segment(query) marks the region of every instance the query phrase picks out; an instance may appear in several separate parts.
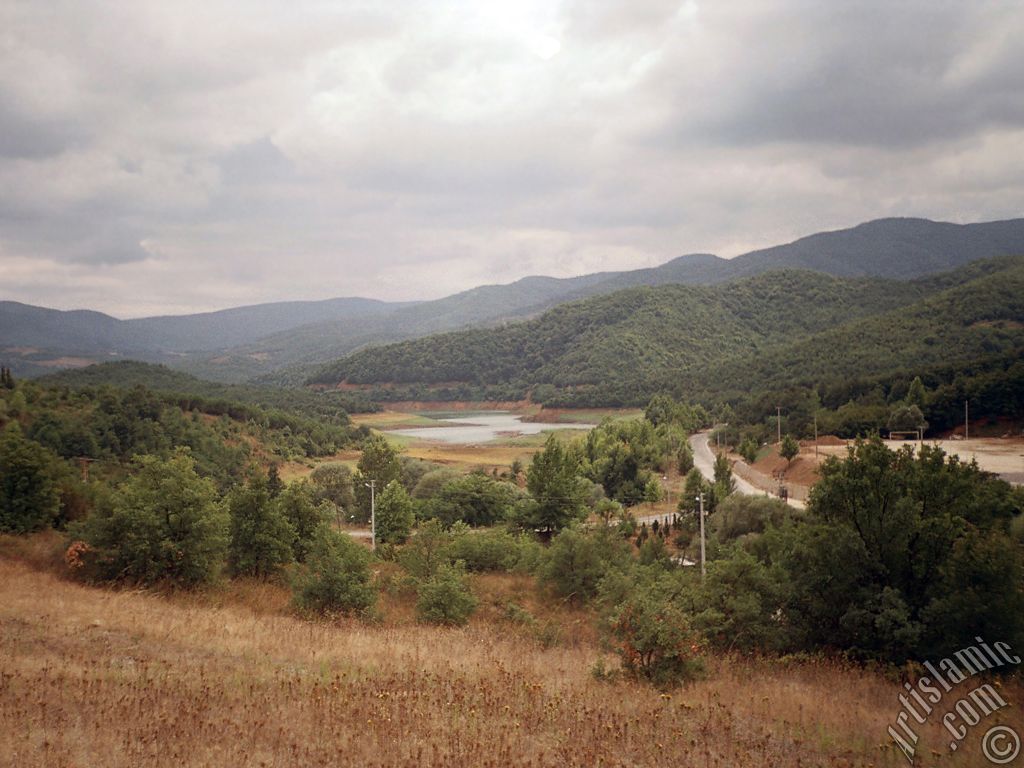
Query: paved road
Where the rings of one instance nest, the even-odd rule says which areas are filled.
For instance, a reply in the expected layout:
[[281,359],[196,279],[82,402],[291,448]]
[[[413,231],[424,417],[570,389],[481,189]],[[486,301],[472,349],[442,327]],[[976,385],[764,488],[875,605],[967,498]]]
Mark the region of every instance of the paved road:
[[[692,435],[689,441],[693,452],[694,464],[704,477],[714,483],[714,468],[715,456],[709,445],[709,433],[703,432]],[[748,495],[763,495],[765,491],[757,488],[734,473],[735,490],[740,493]]]
[[[714,481],[714,467],[715,455],[709,445],[710,434],[705,432],[692,435],[689,440],[694,458],[694,464],[704,477],[712,482]],[[748,495],[766,495],[768,492],[753,485],[734,473],[733,478],[736,492]],[[791,497],[787,502],[792,506],[801,509],[805,508],[805,504]]]

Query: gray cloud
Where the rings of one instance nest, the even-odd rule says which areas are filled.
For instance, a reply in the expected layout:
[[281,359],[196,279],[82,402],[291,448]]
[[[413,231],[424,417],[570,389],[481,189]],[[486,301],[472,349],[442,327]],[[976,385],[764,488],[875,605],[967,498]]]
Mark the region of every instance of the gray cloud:
[[1024,8],[1004,2],[823,4],[800,0],[772,3],[635,0],[493,3],[410,1],[382,4],[225,0],[190,4],[11,1],[0,8],[0,296],[55,306],[90,306],[123,315],[207,309],[257,301],[359,294],[390,298],[422,298],[533,273],[557,274],[646,266],[692,250],[733,253],[888,214],[972,221],[1020,215],[1024,182]]

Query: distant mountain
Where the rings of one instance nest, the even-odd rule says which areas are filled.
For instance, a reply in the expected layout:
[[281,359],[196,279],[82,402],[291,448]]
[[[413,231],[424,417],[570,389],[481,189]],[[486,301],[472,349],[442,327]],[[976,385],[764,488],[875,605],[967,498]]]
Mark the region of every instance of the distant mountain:
[[849,229],[812,235],[785,245],[750,252],[728,261],[728,278],[747,276],[779,268],[809,269],[844,277],[869,276],[908,279],[949,270],[976,260],[998,256],[1024,254],[1024,219],[961,225],[916,218],[888,218],[868,222]]
[[0,359],[19,375],[36,375],[60,368],[126,358],[155,362],[180,362],[191,353],[204,353],[250,343],[274,333],[318,322],[359,318],[379,318],[411,304],[407,303],[390,303],[360,298],[339,298],[322,301],[274,303],[248,306],[200,314],[121,320],[102,313],[85,310],[64,311],[38,307],[11,301],[0,301]]
[[292,301],[246,306],[212,312],[180,316],[158,316],[125,321],[134,329],[150,338],[152,342],[168,350],[181,351],[219,350],[249,343],[278,332],[321,322],[348,321],[358,318],[381,318],[412,303],[391,303],[357,297],[331,299],[319,301]]
[[839,278],[809,271],[781,270],[714,286],[671,285],[634,288],[559,306],[534,319],[496,329],[476,329],[447,333],[358,352],[320,370],[311,383],[361,391],[372,399],[518,399],[529,395],[540,403],[570,405],[639,405],[659,390],[684,394],[717,389],[742,390],[805,380],[871,374],[1024,350],[1024,256],[979,262],[950,273],[907,282],[862,278]]
[[780,269],[802,269],[845,277],[866,276],[906,280],[950,269],[980,259],[1024,253],[1024,219],[963,225],[906,218],[874,220],[850,229],[822,233],[727,260],[706,253],[682,256],[655,268],[594,274],[571,278],[528,277],[507,285],[482,286],[438,300],[401,305],[356,298],[267,304],[193,315],[120,321],[99,313],[65,313],[0,301],[0,358],[24,376],[64,365],[127,358],[166,363],[209,379],[233,383],[259,378],[294,383],[325,362],[367,347],[473,326],[492,327],[533,317],[560,304],[638,286],[711,285]]

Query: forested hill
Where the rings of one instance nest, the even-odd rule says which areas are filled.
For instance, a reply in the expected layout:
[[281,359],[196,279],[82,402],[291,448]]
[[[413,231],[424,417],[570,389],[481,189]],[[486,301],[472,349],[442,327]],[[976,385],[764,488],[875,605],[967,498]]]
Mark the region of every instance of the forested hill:
[[[910,218],[889,218],[869,222],[847,229],[819,233],[785,244],[728,259],[700,253],[681,256],[657,267],[621,272],[600,273],[570,278],[530,277],[505,285],[482,286],[441,299],[402,308],[381,317],[328,322],[292,329],[231,350],[208,361],[193,357],[184,365],[201,377],[228,380],[260,375],[281,368],[323,363],[369,345],[387,343],[473,326],[490,326],[533,316],[565,302],[612,293],[628,287],[678,284],[711,285],[782,268],[796,268],[836,275],[907,279],[952,269],[980,259],[1024,253],[1024,219],[963,225]],[[295,376],[270,376],[271,381],[295,381]]]
[[508,284],[482,286],[440,299],[410,304],[387,303],[355,298],[258,305],[195,315],[121,320],[95,312],[63,312],[0,300],[0,361],[21,376],[36,376],[64,366],[129,358],[164,363],[210,380],[240,382],[268,376],[278,383],[300,381],[307,370],[363,347],[475,326],[488,326],[528,318],[565,302],[611,293],[628,287],[676,284],[711,285],[783,268],[800,268],[834,275],[908,279],[951,269],[983,258],[1024,253],[1024,219],[963,225],[908,218],[874,220],[849,229],[821,233],[731,259],[701,253],[682,256],[652,268],[566,278],[530,277]]
[[318,393],[300,390],[211,382],[159,365],[136,361],[120,361],[61,371],[39,378],[38,382],[45,385],[72,389],[114,387],[127,390],[140,386],[157,393],[175,396],[183,402],[196,401],[237,403],[267,409],[283,411],[333,424],[348,424],[348,413],[373,411],[378,407],[357,393],[329,392]]
[[640,405],[658,390],[687,394],[725,386],[742,390],[761,386],[761,379],[794,381],[810,374],[854,375],[866,370],[876,373],[1024,348],[1024,257],[1011,257],[972,264],[954,272],[906,282],[842,278],[804,271],[778,271],[717,286],[672,285],[630,289],[557,307],[537,318],[500,328],[454,332],[362,351],[324,368],[310,383],[364,389],[373,399],[515,399],[529,395],[540,403],[574,405]]

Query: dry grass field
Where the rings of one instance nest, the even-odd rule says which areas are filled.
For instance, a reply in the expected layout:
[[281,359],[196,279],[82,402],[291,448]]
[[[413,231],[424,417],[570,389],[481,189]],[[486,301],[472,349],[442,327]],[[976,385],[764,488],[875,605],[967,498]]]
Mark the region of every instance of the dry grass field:
[[[602,653],[592,630],[569,632],[552,645],[514,626],[493,607],[512,595],[543,604],[526,581],[494,576],[474,582],[483,606],[467,629],[443,629],[416,625],[397,599],[387,598],[380,624],[306,621],[289,614],[287,594],[280,586],[246,583],[228,585],[199,596],[87,587],[60,576],[53,536],[31,541],[0,540],[0,765],[15,766],[425,766],[902,766],[906,759],[887,742],[886,729],[898,710],[898,683],[882,674],[821,660],[791,663],[712,658],[704,680],[666,694],[639,683],[597,681],[590,670]],[[922,734],[924,765],[981,766],[977,733],[950,759],[941,727],[934,725]],[[1024,702],[1024,690],[1016,682],[1002,688],[1010,702]],[[1022,726],[1019,708],[992,716]],[[564,620],[579,624],[580,616],[569,612]]]

